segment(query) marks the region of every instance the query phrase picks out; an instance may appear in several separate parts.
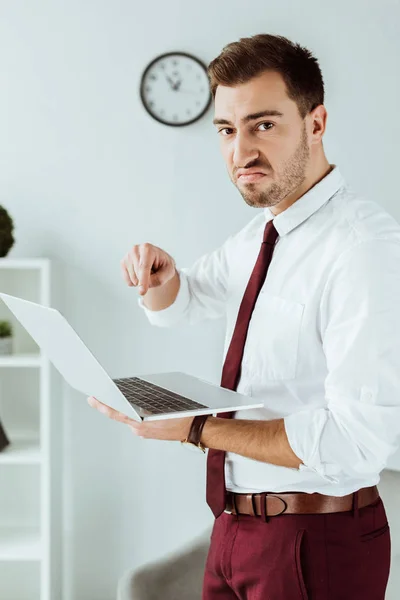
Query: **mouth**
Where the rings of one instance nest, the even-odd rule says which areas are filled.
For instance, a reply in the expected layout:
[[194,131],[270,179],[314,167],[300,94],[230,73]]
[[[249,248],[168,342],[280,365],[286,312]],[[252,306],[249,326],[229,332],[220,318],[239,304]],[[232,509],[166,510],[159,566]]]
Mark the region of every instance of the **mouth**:
[[251,173],[253,174],[244,175],[246,174],[240,175],[237,180],[243,183],[251,183],[256,182],[260,180],[267,175],[260,173]]

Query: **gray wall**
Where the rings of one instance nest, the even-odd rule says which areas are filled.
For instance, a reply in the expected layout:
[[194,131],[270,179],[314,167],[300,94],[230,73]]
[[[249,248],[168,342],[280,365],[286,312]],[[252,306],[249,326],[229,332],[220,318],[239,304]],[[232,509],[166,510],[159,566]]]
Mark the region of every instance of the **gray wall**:
[[[59,291],[63,311],[113,377],[164,370],[183,370],[217,382],[221,368],[222,322],[171,332],[150,327],[136,304],[137,292],[122,284],[119,261],[132,244],[149,241],[171,252],[182,267],[213,247],[254,216],[228,179],[211,122],[212,110],[198,123],[186,128],[167,128],[151,120],[141,107],[137,89],[143,69],[157,54],[177,49],[191,52],[208,62],[230,41],[260,32],[281,33],[309,47],[319,57],[326,84],[326,105],[329,115],[325,146],[329,162],[338,164],[348,181],[364,195],[381,203],[399,220],[398,173],[400,121],[397,117],[400,88],[398,73],[400,4],[392,0],[373,2],[338,0],[334,3],[259,0],[144,2],[113,0],[53,2],[21,0],[2,0],[0,7],[0,201],[15,216],[17,243],[11,257],[48,256],[54,259],[62,281]],[[65,600],[108,600],[114,596],[117,579],[126,568],[144,563],[174,550],[211,524],[211,515],[204,501],[205,461],[175,444],[136,439],[124,425],[108,421],[89,407],[83,397],[66,388],[64,402],[64,502]]]

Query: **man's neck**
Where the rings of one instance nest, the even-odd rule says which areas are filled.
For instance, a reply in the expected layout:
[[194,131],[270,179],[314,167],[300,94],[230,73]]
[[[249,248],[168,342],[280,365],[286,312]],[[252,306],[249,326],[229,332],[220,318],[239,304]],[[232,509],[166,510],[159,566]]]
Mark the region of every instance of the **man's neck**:
[[270,208],[271,212],[276,216],[288,208],[298,200],[331,172],[333,168],[324,155],[324,159],[320,165],[316,168],[314,168],[312,173],[308,174],[304,182],[296,189],[294,193],[288,196],[280,203]]

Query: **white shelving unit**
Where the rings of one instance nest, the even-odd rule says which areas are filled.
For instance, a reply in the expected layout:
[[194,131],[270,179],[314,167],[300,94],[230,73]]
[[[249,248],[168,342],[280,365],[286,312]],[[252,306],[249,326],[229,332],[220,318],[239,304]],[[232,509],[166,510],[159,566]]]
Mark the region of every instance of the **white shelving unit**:
[[[62,521],[61,498],[61,397],[58,377],[48,360],[40,351],[34,341],[0,299],[0,319],[11,320],[14,332],[13,355],[0,356],[0,417],[11,444],[0,453],[0,600],[61,600],[61,539]],[[50,276],[50,261],[46,259],[6,259],[0,259],[0,291],[46,305],[50,304],[51,287]]]

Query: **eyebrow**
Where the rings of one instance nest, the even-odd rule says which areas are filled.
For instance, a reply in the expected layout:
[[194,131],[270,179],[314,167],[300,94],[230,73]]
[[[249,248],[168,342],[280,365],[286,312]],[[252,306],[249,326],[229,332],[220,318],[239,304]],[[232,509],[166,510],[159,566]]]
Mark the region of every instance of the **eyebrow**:
[[[240,120],[245,123],[258,119],[262,117],[270,116],[277,117],[284,117],[283,113],[277,110],[266,110],[247,115]],[[233,125],[229,120],[221,118],[216,118],[212,121],[214,125]]]

